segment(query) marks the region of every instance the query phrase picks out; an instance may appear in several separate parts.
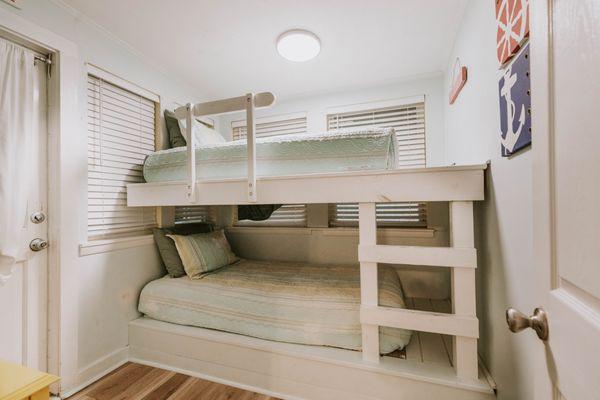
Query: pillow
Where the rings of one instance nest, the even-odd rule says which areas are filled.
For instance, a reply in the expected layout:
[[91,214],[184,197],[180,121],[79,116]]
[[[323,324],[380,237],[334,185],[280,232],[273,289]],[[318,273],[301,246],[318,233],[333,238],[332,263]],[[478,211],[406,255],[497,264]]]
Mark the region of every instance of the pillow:
[[164,110],[164,115],[168,133],[170,147],[173,148],[179,147],[186,146],[186,142],[181,132],[179,124],[177,119],[174,113],[168,110]]
[[[203,123],[195,119],[192,119],[192,131],[194,135],[196,143],[199,147],[226,142],[225,138],[221,134],[215,130],[207,126]],[[186,135],[187,135],[186,124],[186,120],[178,120],[180,130],[185,140],[187,140]]]
[[199,279],[205,274],[230,264],[238,260],[238,259],[232,251],[222,229],[211,233],[192,234],[187,236],[171,234],[167,235],[174,241],[186,273],[192,279]]
[[185,275],[185,270],[176,248],[174,241],[166,236],[168,234],[173,234],[186,235],[194,233],[211,232],[213,228],[211,224],[203,223],[192,223],[188,224],[184,224],[169,228],[154,228],[153,233],[154,239],[157,246],[164,266],[170,276],[174,278],[180,277]]

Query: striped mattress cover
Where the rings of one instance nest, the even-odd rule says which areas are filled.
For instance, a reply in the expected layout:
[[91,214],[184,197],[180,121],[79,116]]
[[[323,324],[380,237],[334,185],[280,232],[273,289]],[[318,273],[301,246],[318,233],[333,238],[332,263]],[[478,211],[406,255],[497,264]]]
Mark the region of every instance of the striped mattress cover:
[[[362,130],[279,136],[256,138],[257,176],[261,177],[319,173],[394,169],[397,165],[397,147],[396,136],[393,128],[363,128]],[[213,180],[233,178],[245,178],[247,174],[247,141],[243,139],[196,148],[196,173],[199,180]],[[179,181],[187,179],[187,155],[185,146],[171,149],[158,151],[149,155],[144,162],[143,173],[146,182],[158,182]]]
[[[360,293],[359,267],[354,265],[315,265],[266,261],[240,260],[200,279],[192,280],[187,277],[175,278],[165,277],[148,283],[140,294],[139,311],[149,317],[157,320],[184,325],[213,329],[276,341],[312,345],[322,345],[354,350],[361,350],[361,327],[359,319]],[[399,279],[395,270],[391,267],[381,265],[379,269],[379,303],[383,306],[405,308]],[[411,331],[393,328],[380,327],[380,353],[386,354],[407,345],[411,336]]]

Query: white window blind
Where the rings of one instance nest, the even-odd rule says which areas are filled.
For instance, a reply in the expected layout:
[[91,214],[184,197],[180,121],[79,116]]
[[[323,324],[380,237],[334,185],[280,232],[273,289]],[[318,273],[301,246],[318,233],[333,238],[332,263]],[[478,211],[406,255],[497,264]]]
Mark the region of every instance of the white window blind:
[[[425,106],[424,101],[407,105],[352,112],[331,114],[327,116],[328,130],[365,127],[394,127],[398,144],[397,152],[398,168],[414,168],[426,166],[425,115]],[[427,226],[426,203],[382,203],[376,205],[377,224],[381,225],[394,226]],[[334,226],[356,226],[358,222],[358,204],[354,203],[332,205],[330,211],[330,224]]]
[[176,224],[187,223],[196,223],[203,222],[215,224],[216,220],[216,208],[209,206],[175,206],[174,221]]
[[[289,114],[285,115],[263,118],[258,118],[256,121],[256,137],[264,137],[294,134],[304,134],[307,130],[307,120],[305,114]],[[245,120],[241,121],[236,121],[232,122],[232,136],[233,140],[245,139],[247,135],[246,122]]]
[[[292,114],[256,119],[256,137],[266,137],[293,134],[305,134],[307,130],[307,123],[306,114],[303,113],[299,114]],[[306,226],[306,204],[287,204],[282,206],[272,214],[270,218],[264,221],[248,221],[250,220],[237,221],[236,225],[241,226]],[[245,139],[247,134],[246,121],[232,121],[232,136],[233,140]]]
[[141,233],[156,225],[156,209],[152,207],[127,207],[126,187],[128,183],[143,183],[142,166],[145,157],[155,149],[155,102],[89,74],[88,76],[87,95],[88,127],[88,238],[126,234]]

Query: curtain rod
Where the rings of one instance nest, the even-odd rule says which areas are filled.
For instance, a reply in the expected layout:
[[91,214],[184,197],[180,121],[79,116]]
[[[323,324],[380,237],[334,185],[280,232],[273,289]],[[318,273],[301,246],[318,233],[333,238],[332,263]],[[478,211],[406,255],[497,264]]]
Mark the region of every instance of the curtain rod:
[[47,64],[50,65],[52,64],[52,60],[49,58],[39,55],[35,54],[37,55],[34,55],[34,59],[35,61],[39,61]]

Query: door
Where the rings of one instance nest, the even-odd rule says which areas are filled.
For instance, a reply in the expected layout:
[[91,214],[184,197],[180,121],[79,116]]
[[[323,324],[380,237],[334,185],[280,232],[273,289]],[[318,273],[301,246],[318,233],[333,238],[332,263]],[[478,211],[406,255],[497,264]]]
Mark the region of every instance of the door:
[[[0,359],[23,364],[43,371],[47,370],[47,314],[48,260],[46,248],[39,251],[28,250],[23,258],[18,260],[12,269],[12,273],[0,287]],[[23,245],[27,250],[31,240],[38,238],[45,240],[47,236],[47,218],[41,217],[47,210],[47,86],[46,67],[45,63],[36,61],[33,77],[33,106],[31,116],[33,124],[33,139],[28,177],[22,184],[28,187],[27,213],[22,220],[26,231],[24,236],[26,241]],[[35,212],[43,214],[37,214],[36,219],[30,218]]]
[[536,398],[540,400],[557,399],[575,400],[600,399],[600,8],[598,0],[548,0],[532,2],[531,60],[534,173],[534,240],[539,304],[547,313],[549,332],[547,341],[540,341],[535,384]]

